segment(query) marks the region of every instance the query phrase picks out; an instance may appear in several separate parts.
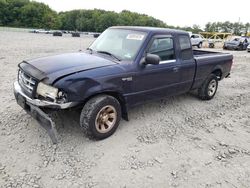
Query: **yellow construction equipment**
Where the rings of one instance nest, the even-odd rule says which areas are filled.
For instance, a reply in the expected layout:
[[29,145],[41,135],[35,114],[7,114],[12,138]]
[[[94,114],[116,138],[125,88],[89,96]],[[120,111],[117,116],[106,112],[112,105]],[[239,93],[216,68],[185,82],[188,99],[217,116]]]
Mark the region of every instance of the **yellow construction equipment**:
[[227,38],[227,37],[232,35],[232,33],[227,33],[213,32],[201,32],[198,34],[200,34],[206,39],[222,39],[222,40]]
[[200,32],[199,34],[203,36],[208,45],[209,48],[214,48],[216,43],[218,43],[222,44],[227,38],[232,36],[232,33],[228,33],[212,32]]

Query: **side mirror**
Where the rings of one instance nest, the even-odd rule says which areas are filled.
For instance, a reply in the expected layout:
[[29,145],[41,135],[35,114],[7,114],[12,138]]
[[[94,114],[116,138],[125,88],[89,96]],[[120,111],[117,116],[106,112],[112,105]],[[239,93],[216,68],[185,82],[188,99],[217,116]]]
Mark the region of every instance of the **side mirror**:
[[152,54],[147,54],[145,58],[143,59],[142,64],[145,65],[150,64],[154,65],[158,65],[160,61],[160,57],[158,55]]

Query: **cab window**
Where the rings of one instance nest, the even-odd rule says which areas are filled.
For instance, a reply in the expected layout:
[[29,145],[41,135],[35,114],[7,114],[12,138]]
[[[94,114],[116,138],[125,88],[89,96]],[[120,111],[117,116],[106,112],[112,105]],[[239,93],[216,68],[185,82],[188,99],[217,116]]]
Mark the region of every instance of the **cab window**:
[[179,44],[181,53],[180,54],[182,60],[188,60],[193,58],[192,46],[191,45],[189,37],[186,35],[180,35],[179,38]]

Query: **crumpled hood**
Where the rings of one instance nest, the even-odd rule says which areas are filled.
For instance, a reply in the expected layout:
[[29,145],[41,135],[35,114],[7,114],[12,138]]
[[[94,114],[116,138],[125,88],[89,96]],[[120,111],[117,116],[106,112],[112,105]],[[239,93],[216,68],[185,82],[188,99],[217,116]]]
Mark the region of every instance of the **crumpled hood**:
[[224,45],[237,46],[241,43],[238,41],[229,41],[224,43],[226,44]]
[[110,60],[94,55],[82,52],[77,52],[79,53],[69,53],[58,55],[39,58],[26,61],[24,62],[26,63],[37,69],[46,77],[52,82],[56,79],[63,76],[68,75],[73,73],[87,70],[106,66],[115,65],[116,63]]

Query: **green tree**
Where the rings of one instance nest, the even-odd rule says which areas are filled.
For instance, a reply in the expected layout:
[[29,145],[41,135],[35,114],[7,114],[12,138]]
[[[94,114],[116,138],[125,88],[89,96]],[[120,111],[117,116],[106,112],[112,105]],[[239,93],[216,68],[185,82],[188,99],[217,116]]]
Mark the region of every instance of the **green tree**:
[[46,5],[42,3],[34,2],[30,2],[22,7],[20,11],[20,15],[21,21],[22,26],[27,27],[44,28],[48,29],[49,28],[55,28],[60,26],[58,21],[57,18],[57,13],[51,9]]
[[19,16],[20,18],[20,8],[29,3],[29,0],[1,0],[0,3],[0,22],[2,25],[13,26],[20,26],[21,20],[20,22]]
[[0,0],[0,27],[2,25],[6,25],[7,15],[6,14],[7,4],[6,0]]

